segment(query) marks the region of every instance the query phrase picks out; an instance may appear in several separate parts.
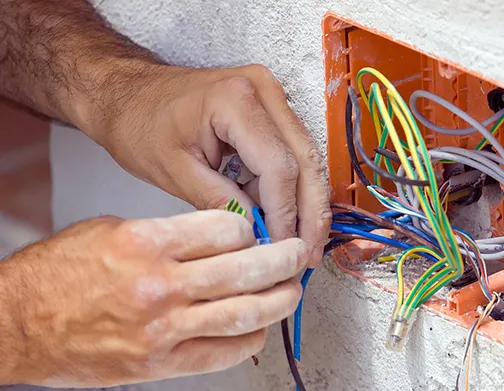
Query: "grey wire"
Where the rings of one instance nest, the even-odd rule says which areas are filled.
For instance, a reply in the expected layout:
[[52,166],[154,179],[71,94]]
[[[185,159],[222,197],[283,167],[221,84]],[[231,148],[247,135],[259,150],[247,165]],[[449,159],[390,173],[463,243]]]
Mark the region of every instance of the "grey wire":
[[494,161],[499,164],[503,164],[504,166],[504,158],[501,157],[492,152],[483,150],[479,150],[478,153]]
[[[504,259],[504,251],[499,251],[501,252],[489,253],[481,253],[480,251],[480,257],[485,261],[493,261],[500,260]],[[461,253],[466,256],[470,255],[471,252],[468,253],[465,249],[462,248],[462,243],[459,243],[459,248]]]
[[504,251],[502,252],[498,252],[489,254],[485,253],[483,253],[481,254],[481,258],[486,261],[491,261],[500,260],[504,259]]
[[[485,126],[494,122],[504,114],[504,109],[496,113],[481,123],[477,121],[468,114],[453,104],[435,94],[422,90],[417,90],[411,94],[409,104],[410,102],[410,108],[416,119],[426,127],[441,134],[456,136],[464,136],[479,131],[494,147],[503,158],[504,156],[504,148]],[[452,129],[439,126],[433,123],[421,114],[416,105],[416,102],[419,97],[431,100],[442,106],[473,126],[465,129]]]
[[[486,158],[481,157],[478,161],[468,156],[474,156],[469,152],[473,151],[462,150],[465,151],[459,154],[451,152],[445,152],[435,149],[428,152],[433,160],[451,160],[456,162],[461,163],[474,168],[490,176],[500,182],[504,184],[504,170],[497,165]],[[486,166],[483,162],[487,164]]]
[[[412,93],[409,100],[410,108],[415,117],[425,126],[432,130],[438,131],[439,133],[453,135],[468,135],[478,130],[474,127],[458,129],[447,128],[436,125],[431,122],[420,113],[416,104],[416,102],[420,97],[429,99],[441,105],[458,116],[458,111],[462,112],[461,119],[465,120],[465,114],[472,119],[469,115],[459,108],[446,100],[437,95],[424,90],[417,90]],[[495,122],[504,115],[504,109],[502,109],[480,123],[485,127]],[[452,106],[458,110],[455,114],[455,110],[451,110]],[[440,129],[439,131],[435,129]]]
[[[427,151],[433,161],[444,160],[449,160],[464,164],[483,172],[501,182],[504,183],[504,170],[488,158],[484,151],[473,151],[455,147],[442,147]],[[483,239],[475,241],[482,252],[481,257],[484,261],[493,260],[499,260],[504,259],[504,237],[500,238]],[[419,202],[411,186],[406,186],[396,183],[397,191],[399,198],[403,201],[418,209]],[[427,221],[421,219],[416,217],[412,217],[412,223],[418,228],[430,235],[434,234]],[[404,168],[401,164],[397,172],[397,176],[404,176],[405,172]],[[461,245],[463,242],[459,246],[462,255],[469,255]],[[491,156],[497,156],[494,154],[490,153]]]
[[[441,147],[427,151],[431,157],[432,161],[445,160],[449,160],[464,164],[488,175],[500,182],[504,184],[504,169],[481,153],[483,151],[473,151],[455,147]],[[401,200],[408,202],[415,207],[418,207],[418,203],[414,201],[416,198],[412,188],[408,186],[404,187],[400,184],[397,184],[397,191]],[[400,166],[397,172],[397,176],[404,176],[405,174],[404,168]]]
[[504,244],[504,237],[493,237],[495,238],[480,239],[476,241],[477,243],[492,244],[496,243],[500,243]]
[[489,253],[487,252],[493,253],[500,252],[504,252],[504,245],[502,244],[487,244],[478,242],[478,240],[474,241],[478,244],[478,246],[483,253]]

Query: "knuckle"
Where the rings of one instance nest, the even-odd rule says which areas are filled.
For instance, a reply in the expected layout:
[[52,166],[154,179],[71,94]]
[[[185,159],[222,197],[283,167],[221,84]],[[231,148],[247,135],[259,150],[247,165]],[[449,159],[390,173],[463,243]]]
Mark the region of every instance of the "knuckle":
[[242,231],[250,231],[250,224],[246,218],[240,214],[228,211],[222,211],[222,214],[223,212],[222,218],[229,227],[235,229]]
[[121,246],[126,245],[132,243],[132,239],[135,239],[136,235],[136,231],[137,221],[129,220],[131,221],[124,221],[116,226],[112,233],[112,238],[115,243]]
[[248,66],[250,72],[257,81],[262,84],[269,84],[275,88],[278,91],[285,95],[284,89],[281,83],[270,68],[262,64],[253,64]]
[[263,64],[252,64],[247,67],[249,68],[250,72],[260,79],[270,79],[274,78],[274,75],[270,68],[269,68]]
[[133,279],[132,284],[133,291],[135,302],[147,307],[151,306],[153,303],[157,302],[166,297],[168,292],[166,279],[158,276],[140,276]]
[[[321,232],[325,235],[329,230],[332,220],[333,216],[332,211],[328,202],[324,202],[324,205],[320,213],[320,217],[317,221],[317,232]],[[328,239],[325,236],[324,239]]]
[[325,178],[326,171],[326,167],[324,159],[319,149],[310,141],[310,145],[302,155],[300,160],[303,167],[312,170],[314,175],[319,178]]
[[277,173],[280,179],[285,182],[296,182],[298,178],[299,174],[299,165],[295,157],[291,151],[285,149],[285,153],[277,159]]
[[234,225],[227,224],[225,230],[232,230],[233,234],[229,237],[236,243],[252,245],[257,242],[252,227],[251,223],[244,217],[235,213],[230,213],[237,216],[233,217]]
[[257,321],[258,321],[255,310],[252,308],[247,308],[235,306],[227,306],[221,309],[219,318],[220,318],[222,323],[221,326],[223,329],[224,334],[230,336],[235,335],[239,335],[247,332],[254,327]]
[[234,76],[229,78],[224,81],[225,85],[225,89],[226,93],[230,94],[234,97],[239,98],[247,96],[254,96],[254,89],[252,84],[247,78],[238,76]]
[[203,189],[199,191],[195,194],[194,202],[194,206],[198,209],[203,210],[221,208],[226,205],[227,202],[229,202],[229,195],[223,193],[220,188],[216,186],[216,187],[209,189]]

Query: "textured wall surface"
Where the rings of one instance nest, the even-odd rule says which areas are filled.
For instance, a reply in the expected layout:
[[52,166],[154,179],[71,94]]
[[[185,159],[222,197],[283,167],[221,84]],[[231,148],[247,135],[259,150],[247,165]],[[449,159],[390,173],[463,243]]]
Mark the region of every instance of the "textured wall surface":
[[[254,62],[269,65],[284,84],[294,106],[323,150],[325,145],[324,110],[324,90],[320,22],[326,10],[332,10],[414,45],[426,52],[432,52],[504,82],[502,49],[504,4],[499,0],[385,0],[236,0],[232,1],[214,0],[104,0],[98,5],[114,25],[140,43],[158,52],[173,64],[192,66],[228,66]],[[422,313],[418,318],[405,354],[389,354],[382,348],[394,299],[373,286],[321,267],[314,276],[307,294],[304,334],[304,373],[309,390],[453,390],[466,331],[432,314]],[[52,136],[55,228],[60,228],[78,219],[104,213],[112,213],[126,217],[173,214],[186,209],[186,205],[124,174],[102,150],[77,133],[55,125]],[[292,389],[278,330],[274,328],[270,334],[270,342],[261,357],[261,367],[255,368],[248,362],[230,371],[202,377],[131,387],[146,390],[256,391]],[[504,373],[497,363],[504,358],[503,348],[482,339],[475,363],[474,390],[499,390]]]

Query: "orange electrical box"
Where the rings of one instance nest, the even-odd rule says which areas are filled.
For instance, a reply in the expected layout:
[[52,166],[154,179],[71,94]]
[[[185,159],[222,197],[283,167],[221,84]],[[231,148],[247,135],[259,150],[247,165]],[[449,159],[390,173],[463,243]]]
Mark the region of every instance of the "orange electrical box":
[[[494,114],[488,104],[488,93],[496,88],[497,84],[467,69],[418,50],[383,34],[328,12],[323,21],[323,51],[325,62],[328,142],[327,147],[332,200],[356,205],[372,211],[380,211],[384,209],[358,180],[351,166],[345,138],[345,106],[348,84],[355,86],[357,73],[364,67],[374,67],[389,78],[407,103],[412,92],[421,89],[434,93],[453,103],[479,121],[483,120]],[[478,132],[468,136],[451,136],[439,134],[423,127],[419,124],[428,148],[445,145],[473,148],[482,138]],[[461,128],[469,126],[447,110],[431,102],[419,99],[419,108],[429,120],[441,126],[455,128]],[[361,99],[362,121],[362,139],[369,156],[375,155],[373,150],[378,144],[371,117]],[[504,234],[504,205],[502,204],[491,212],[493,226],[500,235]],[[363,166],[364,173],[371,178],[373,174],[368,167]],[[373,80],[366,75],[365,84],[369,85]],[[504,131],[497,137],[504,143]]]
[[[327,118],[327,151],[332,201],[352,204],[374,212],[384,209],[359,181],[352,168],[346,143],[345,128],[345,109],[348,86],[353,85],[357,90],[356,81],[357,74],[363,67],[372,67],[384,74],[395,86],[407,103],[414,90],[425,90],[440,96],[456,105],[478,121],[482,121],[494,114],[489,105],[489,93],[502,85],[470,70],[429,53],[425,53],[374,30],[329,12],[323,19],[323,52],[325,65]],[[440,307],[435,301],[428,305],[441,311],[461,315],[487,302],[476,283],[449,295],[447,308]],[[453,136],[440,134],[425,128],[419,124],[428,148],[443,146],[456,146],[464,148],[474,148],[483,137],[477,132],[467,136]],[[458,129],[469,126],[446,109],[422,98],[418,102],[418,108],[430,121],[440,126]],[[370,157],[378,143],[372,120],[363,101],[359,97],[362,111],[361,133],[364,146]],[[490,211],[495,236],[504,236],[504,201]],[[491,276],[491,286],[498,291],[504,290],[504,270]],[[363,164],[362,169],[368,178],[372,178],[372,171]],[[351,258],[351,248],[342,248],[343,256]],[[359,258],[364,255],[362,244],[357,243]],[[363,82],[368,87],[374,80],[369,75]],[[496,137],[504,145],[504,131]],[[499,334],[504,340],[504,327],[500,327]],[[392,186],[385,181],[384,187]]]

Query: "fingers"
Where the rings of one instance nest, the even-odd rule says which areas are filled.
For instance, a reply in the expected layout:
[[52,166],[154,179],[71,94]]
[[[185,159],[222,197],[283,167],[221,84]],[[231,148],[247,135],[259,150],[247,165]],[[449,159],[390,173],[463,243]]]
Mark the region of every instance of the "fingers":
[[188,282],[184,284],[184,289],[189,299],[196,301],[229,296],[247,292],[255,292],[295,276],[306,264],[308,260],[308,250],[306,244],[301,239],[294,238],[266,246],[258,246],[237,252],[224,254],[214,257],[185,263],[182,267],[177,269],[175,279]]
[[184,261],[208,257],[248,248],[256,242],[251,225],[248,221],[238,214],[219,210],[212,210],[208,211],[199,211],[167,218],[136,220],[127,221],[119,228],[116,234],[116,242],[123,247],[135,244],[144,256],[146,246],[163,260],[164,254],[168,254],[173,260]]
[[[184,163],[184,175],[183,184],[184,194],[181,198],[188,199],[197,209],[222,209],[231,199],[235,198],[245,210],[250,211],[255,204],[253,200],[243,191],[239,188],[237,184],[223,175],[193,157],[189,156],[188,161]],[[248,216],[250,220],[252,216]]]
[[279,130],[257,99],[253,87],[247,79],[238,77],[234,77],[217,83],[212,93],[210,112],[212,113],[211,123],[217,136],[221,140],[236,149],[245,164],[253,174],[259,177],[259,191],[261,195],[262,207],[266,216],[266,222],[274,239],[279,240],[293,236],[295,232],[297,210],[296,203],[296,191],[298,176],[298,166],[295,158],[290,148],[285,144]]
[[302,294],[301,284],[294,278],[277,285],[270,289],[254,294],[240,296],[209,302],[199,303],[187,308],[183,315],[184,320],[193,319],[187,325],[186,331],[190,337],[204,336],[208,337],[223,336],[233,336],[245,334],[264,328],[289,316],[295,311]]
[[329,203],[329,193],[326,178],[324,161],[307,130],[287,103],[283,90],[270,71],[261,67],[249,67],[252,77],[255,81],[257,96],[280,131],[284,140],[295,156],[299,169],[299,176],[297,185],[298,229],[298,236],[305,240],[312,249],[309,266],[314,267],[320,262],[324,246],[327,240],[332,216]]
[[237,365],[259,352],[264,346],[267,331],[263,329],[249,334],[234,337],[198,338],[185,341],[175,347],[170,358],[178,367],[176,372],[190,375],[220,371]]
[[[253,128],[247,141],[255,135],[262,140],[250,144],[250,149],[262,154],[261,168],[268,165],[269,156],[255,147],[272,141],[263,133],[273,133],[275,138],[282,140],[279,146],[293,155],[288,157],[296,163],[284,163],[284,167],[290,166],[292,171],[285,170],[282,178],[288,178],[296,173],[296,188],[285,186],[282,180],[272,185],[276,179],[262,182],[262,177],[250,167],[255,174],[261,177],[243,188],[256,201],[260,200],[266,214],[266,221],[272,232],[286,234],[295,227],[292,216],[293,210],[293,203],[297,205],[296,213],[299,220],[298,233],[312,248],[309,266],[316,266],[320,261],[324,245],[327,240],[332,217],[329,205],[329,191],[327,186],[324,161],[321,157],[307,130],[288,105],[283,88],[270,70],[263,66],[255,65],[227,70],[229,77],[244,75],[251,81],[253,89],[252,95],[255,99],[254,106],[259,105],[261,110],[250,110],[250,122],[255,126],[248,126],[247,129]],[[238,133],[242,128],[231,128],[229,133]],[[274,197],[282,201],[273,204],[269,201]],[[241,156],[244,148],[237,148]],[[258,156],[250,156],[257,161]],[[250,162],[242,159],[249,166]],[[239,141],[244,138],[240,134]],[[259,127],[258,123],[266,125]],[[246,91],[242,91],[242,97]]]
[[261,199],[259,189],[259,179],[261,178],[256,177],[255,178],[251,180],[243,185],[242,190],[246,193],[259,205],[261,205]]

